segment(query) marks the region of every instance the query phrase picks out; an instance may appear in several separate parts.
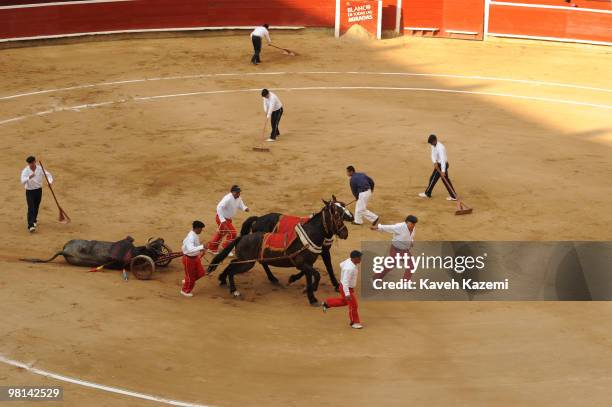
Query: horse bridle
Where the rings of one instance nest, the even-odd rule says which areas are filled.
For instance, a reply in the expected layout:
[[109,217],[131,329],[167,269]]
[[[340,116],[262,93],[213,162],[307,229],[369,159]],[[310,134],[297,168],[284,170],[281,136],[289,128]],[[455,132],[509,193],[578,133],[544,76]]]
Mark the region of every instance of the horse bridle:
[[332,203],[328,203],[326,207],[323,212],[323,226],[326,234],[328,235],[330,234],[327,226],[326,215],[328,212],[331,220],[332,226],[332,236],[337,234],[342,230],[347,228],[342,219],[343,214],[337,217],[332,211]]

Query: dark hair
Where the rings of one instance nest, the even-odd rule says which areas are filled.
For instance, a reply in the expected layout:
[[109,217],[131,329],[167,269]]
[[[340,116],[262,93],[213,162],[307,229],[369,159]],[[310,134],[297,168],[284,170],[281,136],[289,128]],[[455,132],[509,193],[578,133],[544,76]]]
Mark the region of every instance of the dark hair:
[[432,134],[428,137],[428,143],[431,144],[435,141],[437,141],[437,139],[436,135]]
[[416,216],[412,215],[408,215],[405,220],[405,222],[410,222],[414,224],[416,224],[418,222],[418,218]]
[[263,28],[264,26],[267,30],[269,27],[270,26],[266,23],[267,24],[263,24]]
[[354,166],[350,165],[346,167],[346,170],[350,172],[355,172],[355,170]]
[[192,224],[193,229],[202,228],[206,227],[205,226],[204,223],[198,220],[194,220]]
[[237,185],[233,185],[230,190],[230,192],[240,192],[241,190],[241,188]]
[[26,162],[29,164],[37,160],[35,158],[34,156],[30,156],[26,158]]
[[261,92],[261,96],[264,97],[268,95],[269,93],[268,89],[266,89],[264,88]]
[[351,259],[356,258],[361,258],[362,254],[361,252],[357,250],[353,250],[350,254],[350,257]]

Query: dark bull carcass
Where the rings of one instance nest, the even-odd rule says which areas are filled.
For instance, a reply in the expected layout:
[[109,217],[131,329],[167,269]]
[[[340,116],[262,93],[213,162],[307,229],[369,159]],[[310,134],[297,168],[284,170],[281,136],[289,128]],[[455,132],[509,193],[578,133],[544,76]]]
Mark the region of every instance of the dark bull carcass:
[[61,251],[56,252],[51,258],[45,260],[39,259],[20,259],[24,261],[39,263],[50,262],[60,255],[64,257],[67,262],[72,265],[97,268],[101,266],[108,269],[122,269],[129,268],[135,277],[139,279],[150,279],[157,266],[164,267],[168,265],[174,256],[161,238],[156,239],[150,238],[145,246],[133,246],[134,239],[129,236],[117,242],[111,242],[75,239],[66,243]]

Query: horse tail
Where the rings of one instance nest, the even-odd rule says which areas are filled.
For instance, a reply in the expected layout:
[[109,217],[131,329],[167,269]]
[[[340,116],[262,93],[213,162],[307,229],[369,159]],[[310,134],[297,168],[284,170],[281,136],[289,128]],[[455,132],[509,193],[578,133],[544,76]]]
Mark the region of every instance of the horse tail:
[[212,273],[222,261],[226,259],[231,251],[238,243],[241,240],[242,236],[239,236],[230,243],[227,247],[222,250],[212,259],[211,263],[208,268],[207,273],[208,274]]
[[53,260],[57,257],[64,254],[63,251],[63,250],[56,253],[51,257],[50,258],[45,260],[41,259],[33,258],[24,258],[18,259],[21,261],[35,263],[45,263],[49,262]]
[[241,236],[243,236],[250,233],[251,232],[251,228],[254,222],[258,220],[258,216],[252,216],[248,218],[247,218],[242,225],[240,233]]

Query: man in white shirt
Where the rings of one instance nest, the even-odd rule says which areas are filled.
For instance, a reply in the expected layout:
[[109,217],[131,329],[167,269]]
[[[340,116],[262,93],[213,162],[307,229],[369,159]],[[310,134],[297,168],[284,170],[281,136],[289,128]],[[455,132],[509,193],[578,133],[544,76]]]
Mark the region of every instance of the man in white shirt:
[[231,188],[230,193],[224,196],[217,206],[217,210],[216,221],[218,228],[212,239],[208,244],[208,250],[215,255],[218,253],[219,246],[223,238],[226,237],[223,247],[226,247],[236,238],[237,232],[232,222],[232,219],[238,209],[249,212],[249,208],[244,203],[241,197],[241,188],[237,185],[233,185]]
[[431,158],[434,165],[434,169],[430,177],[428,186],[425,192],[419,193],[419,196],[425,198],[431,198],[433,189],[441,175],[444,177],[444,183],[449,195],[446,200],[452,201],[456,201],[456,196],[454,192],[454,188],[448,175],[448,169],[449,165],[446,150],[443,144],[437,140],[436,135],[431,134],[428,139],[428,142],[431,146]]
[[192,223],[192,229],[187,235],[183,241],[182,248],[182,262],[184,267],[185,277],[183,281],[182,288],[180,293],[184,296],[189,297],[193,296],[192,291],[195,285],[196,281],[205,275],[205,271],[201,263],[201,254],[205,247],[200,242],[198,235],[200,235],[205,226],[203,222],[197,220]]
[[350,253],[350,258],[340,263],[341,271],[341,282],[339,286],[339,290],[341,297],[336,297],[328,298],[322,305],[323,311],[326,312],[328,308],[335,307],[339,307],[348,305],[349,311],[350,326],[355,329],[360,329],[364,327],[361,325],[358,313],[358,306],[354,289],[357,283],[358,266],[361,262],[362,253],[356,250],[355,250]]
[[[410,250],[413,245],[415,233],[415,226],[418,221],[417,217],[413,215],[408,215],[404,222],[391,225],[387,225],[379,224],[370,228],[373,230],[377,230],[393,234],[390,248],[388,256],[395,257],[398,255],[402,257],[406,254],[409,258],[408,265],[409,267],[405,270],[403,278],[408,280],[411,278],[414,267]],[[394,269],[390,267],[384,269],[382,272],[373,274],[372,279],[383,279],[387,273]]]
[[53,176],[47,171],[43,172],[42,166],[37,165],[35,157],[29,156],[26,160],[28,166],[24,168],[21,174],[20,180],[26,191],[26,200],[28,208],[27,215],[27,226],[30,233],[36,232],[37,226],[37,218],[42,197],[42,187],[44,183],[44,176],[45,173],[51,185],[53,182]]
[[270,136],[267,140],[269,142],[274,142],[280,134],[279,128],[279,124],[283,113],[283,106],[280,100],[277,95],[267,89],[263,89],[261,93],[263,100],[263,107],[267,117],[267,120],[270,120],[272,129]]
[[262,26],[257,27],[251,32],[250,37],[251,37],[254,50],[254,54],[250,62],[255,65],[259,64],[261,62],[260,57],[261,48],[262,44],[262,38],[266,39],[269,46],[271,43],[271,41],[268,29],[270,25],[265,24]]

